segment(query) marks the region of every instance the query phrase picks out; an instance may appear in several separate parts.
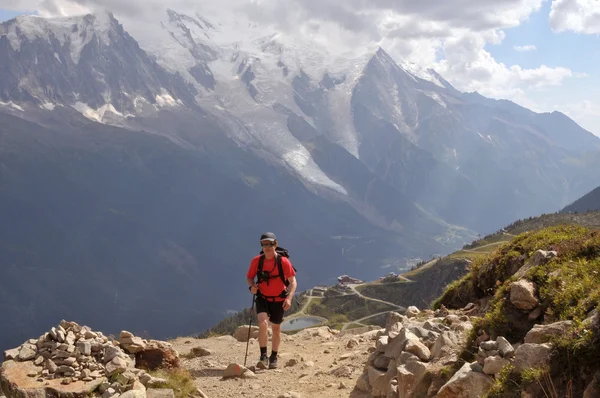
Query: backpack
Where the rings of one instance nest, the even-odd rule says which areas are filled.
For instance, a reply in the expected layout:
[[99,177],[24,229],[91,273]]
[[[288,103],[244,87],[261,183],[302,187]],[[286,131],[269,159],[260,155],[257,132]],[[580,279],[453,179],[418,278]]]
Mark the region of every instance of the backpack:
[[[258,282],[264,281],[268,282],[270,279],[279,277],[287,288],[289,285],[289,281],[285,278],[283,270],[282,261],[282,257],[290,258],[289,253],[287,249],[280,247],[276,247],[276,262],[278,270],[278,276],[272,276],[263,272],[264,258],[265,258],[263,249],[259,252],[260,256],[258,265],[257,274]],[[292,265],[295,273],[297,269]]]

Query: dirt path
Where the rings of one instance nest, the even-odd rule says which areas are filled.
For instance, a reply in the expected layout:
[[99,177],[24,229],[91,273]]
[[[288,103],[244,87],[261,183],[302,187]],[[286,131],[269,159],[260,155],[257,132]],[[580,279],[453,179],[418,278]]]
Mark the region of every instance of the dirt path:
[[[396,305],[396,304],[382,300],[377,299],[362,295],[356,288],[362,284],[346,284],[355,294],[364,299],[378,302],[392,306],[395,309],[404,309],[404,307]],[[373,317],[387,313],[394,310],[385,311],[367,316],[360,319],[351,321],[344,323],[341,329],[342,331],[346,331],[351,324],[361,324],[362,321]]]
[[505,241],[499,241],[501,242],[496,242],[487,244],[485,245],[479,246],[474,249],[463,249],[463,251],[468,252],[473,252],[478,253],[476,252],[486,253],[479,250],[481,249],[492,246],[499,246],[507,242]]
[[341,330],[343,331],[347,330],[348,326],[352,324],[361,324],[362,326],[361,322],[367,319],[378,316],[384,314],[391,312],[388,310],[389,311],[385,311],[374,314],[369,315],[365,317],[349,322],[344,324]]
[[389,305],[398,309],[405,308],[390,302],[365,296],[359,292],[356,288],[356,287],[361,285],[355,284],[348,284],[347,286],[351,288],[355,294],[356,294],[362,298],[369,300],[378,302]]
[[296,314],[294,315],[299,315],[301,314],[306,315],[306,310],[310,304],[313,298],[320,298],[322,297],[312,296],[306,296],[304,297],[308,299],[306,302],[303,306],[301,310]]
[[[357,347],[347,348],[348,341],[355,336],[342,333],[330,334],[327,327],[308,329],[291,336],[284,335],[279,351],[279,369],[273,370],[256,371],[256,379],[234,379],[222,380],[223,370],[231,363],[244,364],[246,344],[237,341],[231,336],[214,337],[206,339],[180,338],[170,341],[175,349],[182,355],[189,353],[193,347],[203,347],[213,351],[210,356],[188,359],[182,358],[182,364],[193,375],[196,385],[210,398],[254,397],[277,398],[286,393],[298,392],[301,398],[315,398],[324,397],[339,398],[343,397],[364,398],[368,396],[352,391],[369,355],[368,348],[374,345],[374,341],[360,338]],[[259,355],[258,343],[254,339],[250,341],[247,365],[255,365]],[[285,367],[286,363],[292,359],[299,361],[296,365]],[[331,374],[337,370],[341,375]]]

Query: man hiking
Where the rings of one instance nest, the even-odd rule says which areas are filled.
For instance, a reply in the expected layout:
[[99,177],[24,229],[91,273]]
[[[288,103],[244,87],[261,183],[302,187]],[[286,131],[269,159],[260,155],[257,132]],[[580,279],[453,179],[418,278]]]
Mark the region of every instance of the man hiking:
[[[261,235],[260,241],[263,253],[252,259],[247,275],[247,282],[251,293],[256,296],[255,302],[259,328],[260,361],[258,367],[273,369],[277,368],[277,355],[281,339],[281,324],[283,320],[284,311],[288,310],[291,306],[297,285],[294,268],[287,257],[278,253],[276,249],[278,244],[275,234],[268,232]],[[270,320],[272,327],[272,354],[267,359],[268,328]],[[286,282],[290,284],[286,289]],[[281,270],[284,275],[279,275]]]

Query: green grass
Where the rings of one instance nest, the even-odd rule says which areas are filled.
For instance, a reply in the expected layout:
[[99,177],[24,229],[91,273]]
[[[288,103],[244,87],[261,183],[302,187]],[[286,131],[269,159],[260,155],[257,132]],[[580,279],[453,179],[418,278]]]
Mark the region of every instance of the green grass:
[[[517,280],[512,274],[529,260],[537,250],[554,250],[559,254],[546,263],[530,269],[524,277],[535,283],[542,308],[542,316],[534,323],[548,323],[572,319],[574,327],[562,335],[554,338],[552,342],[556,348],[554,354],[561,365],[553,374],[543,370],[532,370],[519,375],[508,369],[497,378],[494,385],[488,394],[489,397],[513,397],[524,386],[529,385],[544,391],[556,390],[558,395],[547,396],[568,396],[580,394],[584,387],[581,375],[597,370],[600,353],[600,332],[598,326],[583,322],[593,309],[600,310],[600,231],[577,226],[567,225],[549,227],[541,230],[523,233],[485,257],[472,263],[468,275],[451,284],[432,307],[438,308],[443,304],[450,308],[460,307],[468,301],[492,295],[489,310],[473,330],[485,329],[488,334],[506,337],[511,342],[521,341],[534,322],[527,320],[527,314],[514,308],[510,301],[510,284]],[[462,356],[467,357],[475,352],[472,344],[476,337],[471,335]]]
[[194,380],[187,369],[179,368],[177,369],[161,370],[150,372],[153,377],[163,378],[167,382],[159,386],[159,388],[172,389],[174,392],[176,398],[186,398],[195,395],[196,391],[196,387],[194,383]]

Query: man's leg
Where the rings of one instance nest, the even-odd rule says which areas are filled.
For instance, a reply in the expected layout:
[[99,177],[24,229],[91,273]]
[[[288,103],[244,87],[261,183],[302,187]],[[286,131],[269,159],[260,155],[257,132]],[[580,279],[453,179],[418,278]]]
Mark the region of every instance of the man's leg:
[[278,352],[279,344],[280,346],[281,336],[281,325],[279,324],[272,324],[271,329],[272,327],[272,351]]
[[270,318],[271,322],[272,334],[272,351],[271,355],[269,359],[269,368],[273,369],[277,368],[277,356],[281,339],[281,324],[283,320],[283,316],[284,312],[283,307],[283,302],[276,302],[272,303],[269,303],[271,316]]
[[262,348],[266,348],[268,343],[268,332],[269,318],[267,312],[262,312],[257,315],[258,319],[259,331],[259,346]]
[[259,334],[258,338],[260,350],[260,360],[266,367],[268,364],[267,352],[268,336],[268,326],[269,322],[268,307],[267,303],[265,299],[261,297],[256,297],[256,305],[257,317],[259,329]]

